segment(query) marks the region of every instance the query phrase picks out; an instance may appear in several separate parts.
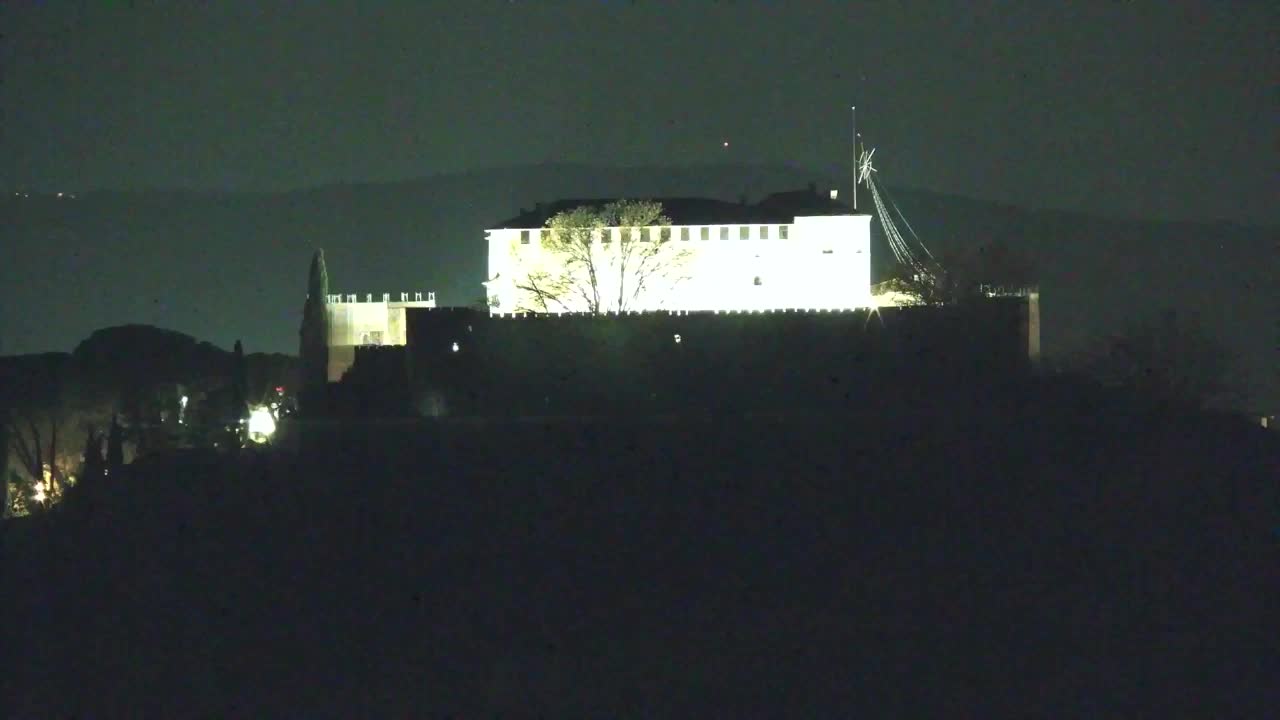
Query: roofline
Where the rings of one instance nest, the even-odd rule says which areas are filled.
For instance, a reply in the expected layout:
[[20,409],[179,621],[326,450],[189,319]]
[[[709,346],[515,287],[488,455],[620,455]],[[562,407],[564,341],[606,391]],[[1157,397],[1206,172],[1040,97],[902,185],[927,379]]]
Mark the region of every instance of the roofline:
[[[746,225],[750,226],[761,225],[775,226],[795,224],[796,220],[804,218],[851,217],[872,217],[871,213],[839,213],[837,214],[805,215],[794,216],[792,220],[786,222],[768,221],[743,221],[712,223],[674,223],[659,225],[622,226],[609,225],[600,227],[608,228],[633,227],[701,227],[736,226]],[[493,227],[485,228],[485,232],[500,231],[551,230],[547,225],[526,227],[514,226]]]

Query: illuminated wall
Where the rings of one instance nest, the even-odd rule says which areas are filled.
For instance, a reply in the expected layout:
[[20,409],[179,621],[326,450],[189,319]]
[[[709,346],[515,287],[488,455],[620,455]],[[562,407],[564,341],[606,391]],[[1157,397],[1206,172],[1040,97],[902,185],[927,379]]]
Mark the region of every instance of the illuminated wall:
[[[672,310],[695,311],[793,309],[852,309],[872,306],[870,287],[870,215],[798,216],[789,224],[680,225],[630,230],[635,234],[647,229],[650,242],[657,241],[664,229],[670,237],[658,255],[665,272],[647,278],[648,290],[625,307],[629,310]],[[543,247],[541,228],[487,230],[489,279],[488,292],[496,314],[535,309],[530,294],[517,288],[534,272],[563,275],[560,256]],[[609,228],[610,243],[594,237],[592,245],[603,298],[602,310],[616,310],[619,281],[635,283],[636,277],[622,274],[618,262],[619,228]],[[590,309],[584,300],[574,297],[548,310],[578,312]],[[577,278],[575,284],[583,287],[584,279]]]
[[326,307],[329,323],[329,381],[337,382],[355,360],[354,348],[358,346],[380,345],[403,346],[407,343],[405,315],[406,308],[436,308],[435,293],[411,293],[399,293],[396,301],[390,293],[382,294],[380,300],[371,295],[331,295],[327,298]]

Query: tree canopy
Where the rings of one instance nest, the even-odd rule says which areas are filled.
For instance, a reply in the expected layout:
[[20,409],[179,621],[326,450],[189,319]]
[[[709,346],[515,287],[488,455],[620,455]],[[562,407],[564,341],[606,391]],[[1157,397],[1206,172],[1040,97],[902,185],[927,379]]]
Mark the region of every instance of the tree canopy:
[[[526,296],[519,310],[536,312],[584,310],[593,313],[631,310],[645,292],[653,287],[659,279],[679,282],[678,271],[687,261],[690,251],[671,247],[670,221],[659,202],[645,200],[619,200],[600,206],[585,205],[561,212],[547,220],[542,247],[554,261],[548,266],[530,271],[515,284]],[[658,227],[657,237],[651,237],[649,228]]]

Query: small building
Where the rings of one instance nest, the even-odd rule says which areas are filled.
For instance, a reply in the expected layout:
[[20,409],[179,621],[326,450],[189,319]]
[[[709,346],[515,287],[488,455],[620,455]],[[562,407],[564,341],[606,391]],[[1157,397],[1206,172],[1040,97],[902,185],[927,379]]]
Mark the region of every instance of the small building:
[[[599,311],[692,311],[845,310],[871,307],[870,216],[857,214],[811,185],[808,190],[772,194],[755,205],[700,198],[656,198],[671,225],[632,228],[608,227],[593,231],[590,244],[602,300]],[[578,292],[565,293],[552,307],[537,307],[527,286],[531,275],[567,277],[564,258],[547,247],[550,232],[545,223],[560,212],[584,206],[603,207],[610,199],[578,199],[540,205],[485,231],[488,248],[487,294],[491,312],[498,314],[529,312],[580,312],[592,310]],[[623,242],[660,243],[656,261],[665,269],[644,279],[644,289],[619,308],[619,282],[637,283],[619,261]]]
[[355,361],[355,348],[363,346],[404,346],[407,342],[405,312],[409,308],[436,308],[435,292],[402,292],[394,296],[386,292],[377,298],[372,294],[330,294],[326,300],[326,311],[328,316],[329,350],[328,377],[330,382],[338,382]]

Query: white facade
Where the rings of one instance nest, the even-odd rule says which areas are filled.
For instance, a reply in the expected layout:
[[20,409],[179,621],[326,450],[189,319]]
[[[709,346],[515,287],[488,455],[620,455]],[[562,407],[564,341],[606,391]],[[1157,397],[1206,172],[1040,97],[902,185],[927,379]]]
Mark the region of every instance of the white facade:
[[[788,224],[678,225],[629,229],[644,241],[660,241],[664,230],[670,233],[659,254],[665,273],[647,278],[647,290],[624,308],[630,310],[724,311],[786,309],[849,309],[870,307],[870,215],[827,215],[796,217]],[[530,293],[518,288],[532,273],[543,272],[562,277],[560,256],[542,246],[544,228],[514,228],[487,230],[489,279],[486,283],[493,313],[521,312],[531,309]],[[623,275],[617,263],[620,228],[608,228],[609,244],[597,235],[591,243],[603,299],[600,310],[617,310],[618,284]],[[590,309],[582,298],[568,298],[550,311],[580,312]]]
[[375,299],[373,295],[331,295],[327,297],[326,308],[329,321],[329,346],[382,345],[403,345],[407,343],[405,325],[405,308],[436,308],[435,293],[413,293],[398,293],[399,299],[394,301],[389,293],[382,294],[380,299]]
[[354,363],[355,346],[374,345],[407,345],[405,308],[436,308],[435,292],[402,293],[395,300],[391,293],[385,293],[377,300],[372,294],[358,295],[328,295],[326,303],[329,329],[329,381],[339,381],[348,368]]

